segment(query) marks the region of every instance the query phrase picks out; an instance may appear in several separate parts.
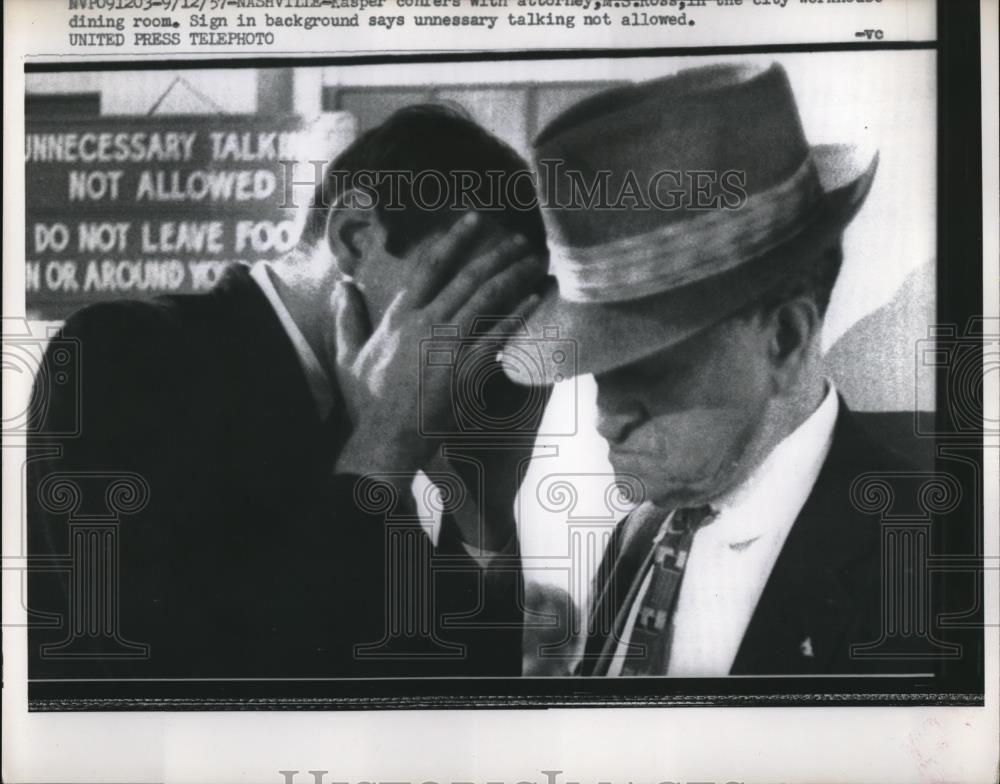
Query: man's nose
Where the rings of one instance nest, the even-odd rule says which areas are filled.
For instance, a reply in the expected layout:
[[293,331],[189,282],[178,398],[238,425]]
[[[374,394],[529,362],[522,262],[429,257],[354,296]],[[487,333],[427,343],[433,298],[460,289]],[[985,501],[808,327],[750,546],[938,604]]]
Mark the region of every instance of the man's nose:
[[631,431],[645,420],[648,416],[645,406],[633,396],[625,392],[599,383],[597,401],[597,432],[612,445],[625,440]]

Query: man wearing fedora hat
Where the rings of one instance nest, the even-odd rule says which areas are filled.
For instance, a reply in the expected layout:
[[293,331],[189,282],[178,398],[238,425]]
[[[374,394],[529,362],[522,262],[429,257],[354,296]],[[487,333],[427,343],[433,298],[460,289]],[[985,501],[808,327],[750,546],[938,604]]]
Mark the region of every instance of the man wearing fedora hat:
[[[639,482],[645,498],[615,529],[595,585],[581,675],[717,676],[730,674],[853,673],[874,669],[851,654],[851,647],[880,639],[880,527],[850,504],[850,483],[863,472],[901,469],[907,462],[867,436],[822,371],[819,339],[825,311],[842,261],[841,234],[868,195],[878,156],[861,157],[849,146],[807,144],[786,72],[777,64],[764,69],[725,65],[691,69],[660,80],[610,89],[575,105],[553,120],[535,140],[535,159],[550,174],[540,178],[553,273],[558,283],[528,318],[532,335],[557,325],[562,337],[577,343],[577,372],[595,375],[599,424],[616,474]],[[651,183],[648,203],[584,210],[563,196],[581,181],[600,181],[611,194],[628,182]],[[558,379],[559,366],[539,366],[540,375],[505,357],[507,374],[524,384],[548,384]],[[695,182],[689,193],[662,194],[657,188]],[[874,668],[897,669],[895,661]]]

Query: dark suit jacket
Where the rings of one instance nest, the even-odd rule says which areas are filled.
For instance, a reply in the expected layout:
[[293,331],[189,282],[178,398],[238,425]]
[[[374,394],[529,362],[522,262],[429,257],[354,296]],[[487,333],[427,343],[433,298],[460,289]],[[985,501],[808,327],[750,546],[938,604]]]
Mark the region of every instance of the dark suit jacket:
[[[730,674],[850,674],[888,672],[926,672],[934,668],[925,661],[884,661],[851,657],[851,646],[877,641],[882,637],[883,617],[880,584],[885,571],[882,565],[881,529],[877,515],[860,511],[852,503],[850,489],[853,481],[863,473],[910,470],[910,462],[869,438],[842,399],[830,451],[811,493],[787,537],[742,640]],[[619,618],[626,595],[646,553],[641,543],[621,549],[622,520],[611,539],[596,581],[591,626],[580,671],[584,675],[605,675],[607,662],[598,657],[609,636],[594,629],[593,618]]]
[[[70,519],[102,511],[114,475],[136,474],[149,489],[145,509],[118,515],[118,637],[149,646],[149,658],[109,658],[101,654],[129,649],[107,642],[107,634],[76,634],[65,622],[72,599],[72,571],[32,568],[29,577],[31,675],[225,676],[520,675],[520,573],[516,566],[490,574],[488,581],[460,546],[455,527],[446,518],[436,553],[414,524],[403,556],[389,562],[385,512],[355,502],[355,477],[332,477],[333,460],[345,436],[320,423],[299,361],[277,317],[245,267],[235,267],[207,294],[162,297],[148,303],[124,301],[87,307],[67,320],[59,340],[79,342],[79,398],[50,383],[40,390],[42,418],[27,471],[29,552],[35,565],[67,563]],[[386,639],[389,593],[415,600],[414,575],[428,572],[431,559],[448,567],[434,571],[435,598],[427,630],[406,629]],[[70,511],[53,502],[51,479],[60,474],[78,483],[82,507]],[[40,646],[68,640],[73,643],[54,656],[39,656]],[[354,646],[372,643],[375,654],[405,654],[358,659]],[[475,616],[466,626],[444,625],[445,614]],[[43,370],[50,375],[59,371],[50,348]],[[59,439],[52,435],[72,428],[78,416],[79,435]]]

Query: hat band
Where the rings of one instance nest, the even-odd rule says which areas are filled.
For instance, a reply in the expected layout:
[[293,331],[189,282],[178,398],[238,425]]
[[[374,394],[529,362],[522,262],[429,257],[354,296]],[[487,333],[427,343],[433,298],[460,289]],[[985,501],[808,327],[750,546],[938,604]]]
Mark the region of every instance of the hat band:
[[777,247],[792,236],[805,215],[819,203],[822,190],[813,160],[808,156],[801,167],[788,179],[771,189],[749,196],[740,208],[715,210],[638,235],[587,247],[562,246],[550,242],[550,267],[559,284],[560,297],[568,301],[588,303],[608,303],[641,298],[702,280],[732,269]]

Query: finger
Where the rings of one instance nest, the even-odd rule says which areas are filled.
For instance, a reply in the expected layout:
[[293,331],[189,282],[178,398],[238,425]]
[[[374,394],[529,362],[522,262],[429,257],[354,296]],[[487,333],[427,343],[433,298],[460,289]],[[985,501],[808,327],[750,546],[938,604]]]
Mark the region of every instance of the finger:
[[471,295],[453,317],[453,321],[461,325],[470,324],[478,317],[496,315],[504,315],[510,312],[513,303],[519,302],[534,286],[545,270],[537,258],[530,257],[498,272],[477,287],[475,293]]
[[382,323],[387,323],[395,324],[402,316],[403,312],[407,309],[409,300],[407,291],[401,291],[394,296],[384,313]]
[[534,292],[524,297],[507,315],[495,317],[489,328],[481,331],[477,330],[468,335],[486,343],[497,343],[499,357],[499,350],[509,337],[516,335],[527,336],[526,318],[535,310],[542,298],[541,294]]
[[443,237],[436,241],[421,255],[406,293],[405,302],[406,307],[422,307],[431,301],[457,267],[464,261],[482,222],[476,212],[469,212],[456,222]]
[[511,311],[510,315],[498,320],[484,335],[484,340],[502,340],[510,335],[523,334],[525,326],[525,321],[528,315],[535,310],[541,300],[541,295],[537,293],[532,293],[522,299],[520,303]]
[[337,300],[335,308],[335,350],[336,362],[343,367],[353,363],[371,334],[371,328],[365,303],[358,289],[353,284],[342,281],[337,283],[333,297]]
[[[440,292],[429,307],[433,312],[434,318],[447,320],[470,301],[484,285],[498,274],[525,259],[530,250],[525,239],[519,235],[504,240],[490,250],[482,254],[460,270]],[[542,264],[535,258],[534,265],[541,270]]]
[[494,346],[496,350],[495,359],[498,363],[502,362],[503,351],[508,338],[519,335],[523,337],[527,336],[526,319],[535,309],[543,298],[537,293],[532,293],[522,299],[520,303],[511,311],[510,315],[499,319],[490,329],[482,333],[482,337],[476,336],[479,342],[488,345]]
[[536,285],[532,285],[532,291],[520,301],[511,312],[510,317],[501,321],[493,329],[505,337],[519,333],[527,335],[527,318],[539,305],[546,295],[556,290],[557,285],[554,278],[545,273],[545,280]]

